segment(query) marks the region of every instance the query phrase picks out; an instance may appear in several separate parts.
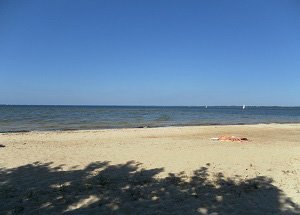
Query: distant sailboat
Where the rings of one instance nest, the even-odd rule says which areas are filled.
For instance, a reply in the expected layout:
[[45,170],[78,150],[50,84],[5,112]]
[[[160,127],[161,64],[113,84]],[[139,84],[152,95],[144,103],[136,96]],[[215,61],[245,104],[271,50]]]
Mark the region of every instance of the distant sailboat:
[[204,107],[207,108],[207,105]]
[[243,109],[247,108],[245,107],[247,106],[243,105]]

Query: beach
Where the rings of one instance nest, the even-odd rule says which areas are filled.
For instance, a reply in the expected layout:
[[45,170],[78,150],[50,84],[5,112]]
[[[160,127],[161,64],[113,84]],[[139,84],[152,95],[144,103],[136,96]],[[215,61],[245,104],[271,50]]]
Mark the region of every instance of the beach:
[[[300,124],[258,124],[256,125],[234,125],[138,128],[66,131],[38,131],[0,134],[0,164],[1,170],[0,181],[1,185],[0,196],[1,204],[0,209],[4,214],[17,213],[86,213],[119,214],[153,214],[157,213],[202,214],[300,214]],[[231,135],[249,138],[244,142],[223,142],[210,140],[221,135]]]

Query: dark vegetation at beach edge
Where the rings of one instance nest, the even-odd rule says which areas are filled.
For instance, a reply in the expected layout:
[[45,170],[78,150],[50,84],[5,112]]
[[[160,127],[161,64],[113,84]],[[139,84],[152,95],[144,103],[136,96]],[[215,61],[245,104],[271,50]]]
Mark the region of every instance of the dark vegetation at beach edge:
[[[165,178],[156,177],[159,173],[164,172],[164,168],[146,169],[140,168],[140,163],[133,161],[117,165],[111,165],[108,161],[92,163],[82,170],[74,168],[66,171],[61,170],[63,165],[54,167],[49,163],[35,163],[10,169],[1,168],[0,173],[0,208],[1,214],[80,214],[94,213],[103,214],[156,214],[160,213],[167,214],[246,214],[300,214],[299,205],[295,204],[291,199],[287,198],[281,190],[272,184],[272,178],[261,176],[253,178],[243,179],[238,176],[231,178],[227,178],[221,173],[211,175],[209,172],[210,164],[195,170],[193,176],[189,177],[183,172],[176,174],[171,173]],[[76,207],[77,203],[87,201],[80,207]],[[88,202],[91,197],[95,199]]]

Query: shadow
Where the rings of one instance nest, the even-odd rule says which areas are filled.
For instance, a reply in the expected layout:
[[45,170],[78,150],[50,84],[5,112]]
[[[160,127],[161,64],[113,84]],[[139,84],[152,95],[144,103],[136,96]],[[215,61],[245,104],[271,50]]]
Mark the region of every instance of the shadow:
[[195,171],[192,177],[187,177],[183,171],[177,174],[170,173],[166,178],[159,178],[158,174],[163,172],[163,168],[155,169],[142,169],[139,163],[131,161],[124,164],[112,165],[107,162],[100,162],[92,163],[85,168],[80,170],[74,168],[64,172],[61,166],[52,167],[52,163],[36,163],[12,169],[0,169],[0,214],[128,214],[300,214],[299,206],[286,197],[282,191],[272,184],[272,178],[260,177],[244,180],[237,177],[231,178],[225,178],[222,173],[211,175],[207,166]]

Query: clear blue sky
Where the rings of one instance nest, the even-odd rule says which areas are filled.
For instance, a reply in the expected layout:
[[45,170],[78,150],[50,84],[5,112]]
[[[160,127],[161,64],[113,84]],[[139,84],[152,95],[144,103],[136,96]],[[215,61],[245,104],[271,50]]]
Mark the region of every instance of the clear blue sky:
[[59,104],[120,105],[292,105],[300,105],[300,0],[277,0],[213,1],[202,0],[192,1],[156,0],[116,1],[68,0],[22,1],[0,0],[0,104]]

